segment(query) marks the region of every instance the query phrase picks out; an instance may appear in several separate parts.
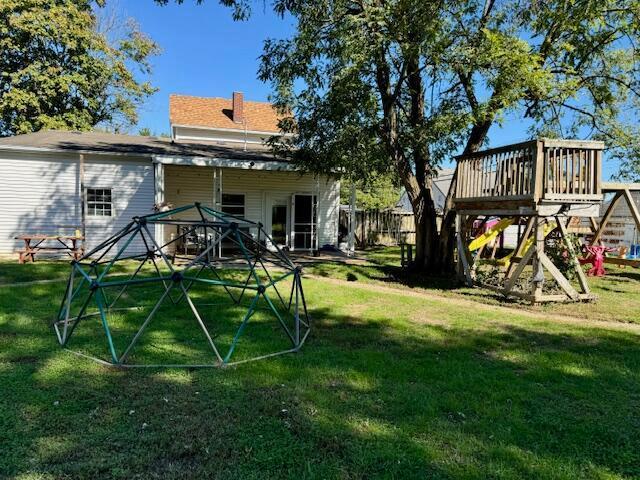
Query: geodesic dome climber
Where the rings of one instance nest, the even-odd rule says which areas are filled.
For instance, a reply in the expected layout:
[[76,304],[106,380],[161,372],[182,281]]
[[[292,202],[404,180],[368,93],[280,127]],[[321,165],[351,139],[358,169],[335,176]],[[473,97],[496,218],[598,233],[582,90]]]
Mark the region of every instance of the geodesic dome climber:
[[[108,364],[126,367],[143,366],[224,366],[297,351],[301,348],[310,332],[310,322],[301,279],[301,271],[272,240],[261,224],[197,204],[134,218],[130,223],[72,264],[65,293],[53,325],[59,343],[68,348],[73,336],[74,353]],[[111,360],[103,359],[106,349]]]

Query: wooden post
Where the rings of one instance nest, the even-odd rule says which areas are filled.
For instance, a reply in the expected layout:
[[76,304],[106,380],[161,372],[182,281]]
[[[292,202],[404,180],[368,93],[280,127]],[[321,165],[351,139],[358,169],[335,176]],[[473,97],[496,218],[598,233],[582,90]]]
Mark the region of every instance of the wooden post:
[[524,232],[519,236],[519,240],[508,267],[505,274],[505,280],[508,280],[512,275],[515,264],[523,260],[522,255],[526,252],[523,252],[524,247],[533,229],[534,223],[536,217],[529,217]]
[[600,241],[600,238],[612,214],[615,207],[623,194],[622,192],[618,191],[613,198],[610,203],[606,211],[592,240],[591,244],[593,245]]
[[464,280],[467,286],[472,286],[473,284],[470,271],[470,267],[466,253],[466,246],[463,239],[462,227],[464,223],[460,215],[456,215],[456,232],[458,255],[458,277]]
[[640,214],[629,189],[624,189],[624,195],[626,200],[637,227],[640,231]]
[[348,244],[348,255],[353,255],[355,251],[355,239],[356,217],[356,188],[355,183],[352,179],[351,184],[350,200],[349,215],[349,221]]
[[542,286],[544,282],[544,271],[541,259],[542,255],[544,255],[544,224],[545,220],[544,218],[536,217],[535,224],[535,251],[532,264],[533,268],[532,285],[532,303],[537,303],[542,295]]
[[566,246],[575,270],[578,276],[578,279],[583,293],[588,294],[590,293],[590,291],[586,277],[578,260],[577,255],[574,248],[563,221],[560,217],[556,217],[556,221]]
[[544,170],[544,142],[541,140],[537,140],[537,148],[535,165],[533,178],[534,184],[534,200],[536,203],[542,198],[542,194]]
[[82,251],[85,251],[86,243],[86,204],[87,196],[86,198],[85,175],[85,163],[84,154],[80,152],[79,157],[79,180],[81,212],[81,225],[82,241],[81,245]]
[[594,172],[595,178],[595,194],[602,194],[602,158],[603,152],[600,148],[596,151],[595,174]]
[[[164,165],[161,163],[154,163],[154,201],[157,207],[161,206],[165,200],[164,181]],[[159,246],[165,244],[164,237],[164,226],[160,224],[156,224],[154,230],[155,239]],[[214,196],[215,194],[215,187],[214,189]]]

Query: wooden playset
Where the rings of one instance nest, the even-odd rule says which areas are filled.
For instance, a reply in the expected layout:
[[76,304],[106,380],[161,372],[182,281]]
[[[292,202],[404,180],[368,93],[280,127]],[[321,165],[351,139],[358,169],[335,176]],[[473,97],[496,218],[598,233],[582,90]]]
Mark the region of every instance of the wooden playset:
[[[579,261],[575,245],[569,231],[579,227],[580,219],[594,219],[599,217],[603,196],[601,177],[603,142],[592,141],[557,140],[545,138],[476,152],[458,157],[458,174],[455,195],[455,208],[457,212],[457,241],[459,274],[469,285],[478,284],[509,296],[513,296],[535,303],[554,301],[574,301],[594,299]],[[483,235],[497,235],[510,226],[518,226],[517,242],[513,253],[493,263],[501,270],[486,279],[477,274],[486,242],[474,235],[473,224],[496,217],[504,219]],[[551,246],[567,254],[563,271],[554,263],[547,252]],[[571,270],[577,281],[575,285],[566,277]],[[598,227],[603,228],[606,223],[606,217]]]

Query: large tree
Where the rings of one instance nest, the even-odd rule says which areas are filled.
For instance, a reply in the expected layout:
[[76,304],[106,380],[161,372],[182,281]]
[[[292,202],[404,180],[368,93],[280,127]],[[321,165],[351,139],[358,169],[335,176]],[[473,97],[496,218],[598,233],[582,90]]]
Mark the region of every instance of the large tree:
[[[640,24],[640,1],[632,0],[275,0],[272,6],[277,13],[294,18],[297,28],[291,38],[265,41],[259,78],[272,83],[276,106],[292,115],[281,122],[283,131],[296,133],[289,145],[274,141],[273,147],[313,172],[341,171],[358,180],[373,173],[393,171],[407,191],[416,217],[417,267],[433,271],[451,268],[453,252],[453,205],[450,197],[441,232],[437,231],[431,184],[438,166],[456,152],[473,152],[486,144],[491,126],[507,118],[528,119],[529,135],[604,138],[617,154],[637,150],[638,137],[631,134],[637,121],[639,86],[637,41]],[[251,0],[224,0],[220,3],[233,6],[236,18],[249,15]]]
[[114,24],[101,28],[95,11],[104,1],[78,0],[0,0],[0,137],[46,129],[88,130],[97,125],[117,130],[136,123],[138,106],[156,90],[146,81],[136,78],[150,73],[149,57],[158,51],[158,46],[132,23],[117,25],[117,32],[113,31]]

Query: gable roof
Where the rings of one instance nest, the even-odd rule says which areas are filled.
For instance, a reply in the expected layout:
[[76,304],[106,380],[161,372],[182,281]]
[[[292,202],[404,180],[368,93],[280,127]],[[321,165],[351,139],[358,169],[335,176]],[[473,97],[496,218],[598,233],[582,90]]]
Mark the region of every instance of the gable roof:
[[286,160],[275,157],[268,148],[254,145],[245,150],[244,145],[237,143],[211,142],[173,142],[167,138],[150,137],[99,132],[88,132],[43,130],[38,132],[8,137],[0,138],[0,149],[4,147],[25,149],[80,152],[110,153],[143,156],[162,155],[173,156],[221,158],[238,160],[275,161],[281,162]]
[[[232,99],[213,97],[198,97],[175,94],[171,94],[169,104],[171,125],[182,125],[198,127],[217,128],[239,130],[245,130],[245,124],[236,123],[232,119]],[[243,103],[243,115],[248,131],[270,132],[279,133],[278,122],[281,117],[277,113],[270,102],[245,101]]]

